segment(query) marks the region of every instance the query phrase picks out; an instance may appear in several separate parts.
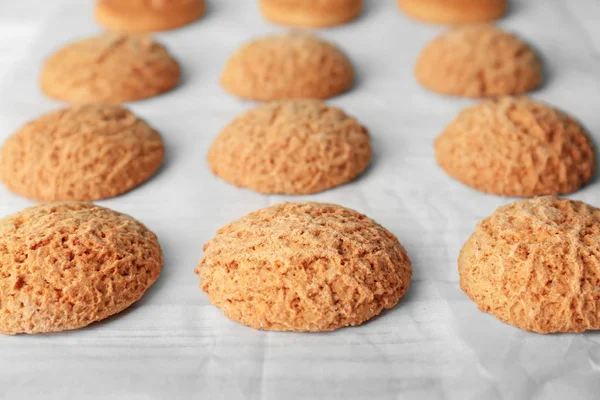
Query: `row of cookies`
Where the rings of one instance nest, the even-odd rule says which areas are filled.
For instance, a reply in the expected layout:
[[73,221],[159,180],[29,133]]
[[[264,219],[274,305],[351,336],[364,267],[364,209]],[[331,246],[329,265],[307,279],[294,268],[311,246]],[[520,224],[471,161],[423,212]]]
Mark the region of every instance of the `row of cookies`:
[[[103,26],[113,31],[135,33],[147,33],[175,29],[196,21],[204,15],[206,7],[204,0],[140,0],[132,1],[110,0],[98,0],[95,9],[96,20]],[[353,20],[363,12],[363,0],[260,0],[258,4],[262,15],[268,20],[282,25],[313,28],[337,26]],[[408,15],[422,21],[446,24],[460,24],[484,22],[502,17],[507,12],[507,0],[497,0],[476,1],[470,0],[456,0],[449,2],[445,0],[397,0],[398,7]]]
[[[0,181],[13,192],[37,201],[91,201],[120,195],[145,182],[159,170],[166,153],[160,134],[147,123],[119,105],[84,104],[48,113],[26,124],[6,140],[0,149]],[[524,97],[502,97],[482,102],[463,111],[452,121],[435,141],[435,155],[439,165],[453,178],[480,191],[499,195],[525,197],[574,192],[588,182],[594,175],[596,155],[592,142],[582,126],[565,113]],[[368,129],[346,113],[319,100],[288,100],[264,103],[238,116],[217,135],[207,153],[207,163],[213,173],[234,185],[269,194],[307,194],[319,192],[350,182],[361,174],[370,164],[372,152]]]
[[[42,69],[40,83],[42,90],[50,97],[69,102],[126,102],[149,98],[173,89],[180,81],[181,67],[165,47],[148,37],[124,34],[106,33],[69,44],[48,57]],[[527,44],[512,34],[489,25],[477,25],[453,29],[437,38],[422,50],[415,67],[415,76],[423,86],[440,93],[468,97],[483,97],[520,94],[536,89],[543,81],[542,64],[539,58]],[[225,90],[241,98],[264,101],[297,98],[329,98],[340,94],[351,88],[354,82],[354,70],[347,56],[337,47],[312,35],[294,33],[268,36],[256,39],[240,47],[228,60],[221,75],[220,81]]]
[[[393,234],[366,216],[340,206],[321,203],[284,203],[253,212],[223,227],[204,247],[204,256],[195,271],[201,276],[201,286],[212,302],[233,320],[258,329],[286,331],[329,331],[347,326],[359,325],[398,303],[409,288],[412,273],[411,262],[404,248]],[[8,334],[54,332],[80,328],[122,311],[140,298],[159,276],[164,261],[157,237],[142,224],[130,217],[90,203],[67,202],[38,205],[0,220],[0,308],[0,333]],[[577,332],[600,328],[597,306],[600,275],[600,210],[583,203],[549,196],[518,201],[500,208],[481,222],[461,250],[458,263],[461,287],[481,309],[512,325],[535,332]]]

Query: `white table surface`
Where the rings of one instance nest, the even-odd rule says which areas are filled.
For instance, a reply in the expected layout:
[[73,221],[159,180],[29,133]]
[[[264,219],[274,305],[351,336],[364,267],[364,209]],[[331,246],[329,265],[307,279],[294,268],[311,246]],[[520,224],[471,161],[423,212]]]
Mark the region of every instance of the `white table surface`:
[[[357,182],[316,195],[302,197],[266,196],[232,187],[212,176],[205,164],[205,154],[213,138],[230,119],[254,104],[233,98],[219,89],[218,76],[227,57],[248,38],[285,29],[264,22],[251,0],[209,0],[209,12],[203,20],[187,28],[157,35],[181,62],[185,72],[182,87],[164,96],[131,104],[131,108],[162,132],[168,152],[165,167],[149,183],[121,197],[98,203],[139,218],[158,234],[166,256],[162,277],[140,302],[120,315],[78,331],[47,335],[0,337],[0,399],[328,399],[598,399],[600,391],[600,336],[596,333],[544,336],[519,330],[478,311],[458,286],[456,255],[478,221],[512,199],[480,194],[450,179],[435,165],[431,142],[459,110],[473,101],[438,96],[419,87],[412,77],[413,63],[420,49],[442,29],[416,23],[399,14],[392,0],[367,0],[364,16],[349,25],[317,32],[340,45],[352,59],[358,72],[358,83],[352,91],[331,101],[362,121],[371,131],[375,154],[372,167]],[[256,331],[227,320],[200,291],[194,269],[202,255],[202,245],[221,226],[250,211],[286,200],[332,201],[365,213],[396,233],[413,260],[414,279],[406,297],[395,308],[363,326],[324,334],[299,334]],[[600,143],[600,3],[596,0],[521,0],[499,24],[522,35],[543,54],[547,68],[547,84],[532,96],[567,110],[582,122]],[[100,31],[92,19],[92,0],[0,0],[0,141],[29,119],[64,105],[45,98],[38,90],[37,77],[42,59],[61,44]],[[0,215],[7,215],[33,204],[1,188]],[[570,197],[600,206],[600,182],[595,182]]]

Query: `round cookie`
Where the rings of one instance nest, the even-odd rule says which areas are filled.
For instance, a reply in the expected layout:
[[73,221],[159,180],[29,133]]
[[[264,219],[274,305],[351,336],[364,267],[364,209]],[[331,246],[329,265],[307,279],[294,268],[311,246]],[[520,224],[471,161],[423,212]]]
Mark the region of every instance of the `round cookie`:
[[55,332],[80,328],[120,312],[141,298],[144,293],[159,277],[163,262],[161,250],[156,236],[143,225],[129,216],[88,203],[56,203],[35,206],[0,220],[0,333],[7,334]]
[[362,13],[363,0],[260,0],[259,6],[262,13],[265,18],[273,22],[284,25],[303,27],[329,27],[344,24],[358,17]]
[[179,83],[181,72],[177,61],[167,52],[166,48],[148,37],[122,34],[106,33],[69,44],[48,57],[43,66],[40,78],[41,89],[47,95],[53,98],[74,103],[98,102],[117,103],[139,100],[155,96],[171,90]]
[[145,122],[126,109],[116,105],[87,104],[73,107],[46,114],[28,123],[6,140],[0,151],[0,179],[9,190],[31,199],[42,201],[61,201],[66,200],[89,201],[116,196],[136,187],[155,174],[163,162],[165,150],[160,135]]
[[338,95],[350,89],[354,82],[354,70],[348,58],[336,47],[330,43],[306,34],[292,33],[264,37],[245,44],[233,54],[227,62],[220,79],[221,84],[225,90],[236,96],[247,99],[266,101],[290,99],[316,98],[323,99]]
[[540,333],[563,332],[580,332],[593,329],[600,329],[600,312],[598,308],[600,301],[600,210],[581,202],[547,196],[532,199],[522,200],[497,209],[492,215],[479,223],[475,232],[468,240],[461,251],[458,261],[461,287],[482,311],[488,312],[502,321],[526,330]]
[[175,29],[193,22],[201,18],[205,11],[205,0],[98,0],[95,10],[95,16],[98,23],[113,31],[135,33],[145,33]]
[[424,48],[418,57],[415,69],[416,79],[421,85],[435,92],[450,95],[476,98],[525,93],[539,87],[543,80],[542,62],[530,46],[514,35],[490,25],[477,25],[453,29],[435,39]]
[[280,194],[308,194],[323,191],[351,181],[363,172],[370,163],[372,153],[367,129],[341,110],[327,105],[319,100],[290,100],[286,101],[266,103],[240,115],[223,129],[210,147],[207,158],[208,164],[214,174],[238,187],[245,187],[261,193]]
[[230,319],[257,329],[285,331],[331,331],[342,327],[359,325],[398,303],[409,287],[412,272],[410,259],[394,235],[378,224],[360,213],[337,205],[310,202],[280,204],[253,212],[220,229],[215,237],[205,244],[203,258],[196,270],[200,277],[202,290],[206,292],[212,303],[221,309]]
[[583,127],[571,117],[551,107],[524,97],[504,97],[484,101],[461,112],[458,116],[435,141],[435,155],[438,163],[450,176],[467,185],[484,192],[507,196],[527,197],[548,194],[563,194],[576,191],[590,180],[595,170],[595,150]]
[[507,8],[507,0],[397,0],[398,6],[409,16],[424,22],[442,24],[470,24],[490,21],[500,18],[505,15]]

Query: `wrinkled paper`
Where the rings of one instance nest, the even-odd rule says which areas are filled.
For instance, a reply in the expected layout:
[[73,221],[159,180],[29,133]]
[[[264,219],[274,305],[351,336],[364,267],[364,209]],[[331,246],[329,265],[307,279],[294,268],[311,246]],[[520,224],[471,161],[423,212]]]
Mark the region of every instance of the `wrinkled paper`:
[[[212,139],[229,120],[255,104],[229,96],[219,87],[218,78],[225,61],[240,44],[252,38],[286,29],[264,22],[253,0],[209,0],[208,14],[195,25],[156,35],[183,64],[183,82],[177,90],[156,98],[130,104],[131,109],[162,133],[167,147],[166,163],[157,176],[131,193],[98,203],[136,217],[157,233],[164,250],[165,262],[162,276],[139,303],[117,316],[78,331],[47,335],[0,337],[0,399],[238,399],[499,399],[597,399],[600,392],[600,336],[594,333],[545,336],[521,331],[477,310],[459,287],[456,260],[462,244],[474,230],[476,222],[513,199],[481,194],[448,178],[435,164],[432,142],[461,109],[474,101],[438,96],[420,87],[411,75],[419,50],[444,28],[410,21],[399,12],[394,1],[367,0],[363,17],[350,24],[317,32],[340,46],[352,60],[358,73],[355,89],[330,101],[365,124],[373,137],[374,160],[367,172],[355,182],[320,194],[300,197],[267,196],[235,188],[211,175],[204,158]],[[290,200],[310,200],[337,203],[367,214],[397,235],[413,259],[414,279],[406,297],[395,307],[365,325],[322,334],[259,332],[229,321],[201,292],[194,270],[202,255],[202,246],[219,227],[255,209]],[[523,36],[542,53],[546,66],[547,84],[532,95],[569,112],[584,123],[596,141],[600,143],[600,9],[594,0],[521,0],[500,25]],[[101,31],[93,19],[93,1],[64,0],[17,65],[0,81],[0,137],[2,141],[22,124],[44,112],[65,106],[42,95],[37,86],[42,59],[63,44]],[[1,189],[0,216],[8,215],[34,203]],[[596,181],[570,197],[600,206],[600,182]]]

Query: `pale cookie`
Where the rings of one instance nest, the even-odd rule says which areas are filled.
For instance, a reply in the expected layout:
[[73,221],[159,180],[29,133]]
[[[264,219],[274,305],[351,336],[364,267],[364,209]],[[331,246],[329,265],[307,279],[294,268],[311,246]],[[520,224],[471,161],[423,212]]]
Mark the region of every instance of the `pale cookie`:
[[548,194],[563,194],[572,192],[589,182],[595,171],[595,150],[583,127],[571,117],[555,109],[524,97],[504,97],[494,100],[488,100],[464,110],[458,116],[435,141],[435,155],[438,163],[450,176],[467,185],[484,192],[500,195],[526,197]]
[[145,122],[129,111],[116,105],[92,104],[77,106],[46,114],[28,123],[6,140],[0,151],[0,180],[12,191],[25,197],[40,201],[61,201],[66,200],[89,201],[112,197],[128,191],[141,184],[155,174],[163,162],[165,150],[160,135]]
[[329,27],[344,24],[358,17],[362,13],[363,0],[260,0],[260,9],[264,17],[273,22],[284,25],[303,27]]
[[359,325],[397,304],[409,287],[412,272],[410,259],[394,235],[366,216],[340,206],[320,203],[285,203],[255,211],[220,229],[215,237],[204,245],[204,257],[195,271],[200,275],[201,285],[213,304],[218,307],[232,320],[257,329],[285,331],[331,331],[342,327]]
[[214,141],[209,150],[207,160],[210,168],[214,174],[236,186],[245,187],[261,193],[306,194],[320,192],[351,181],[363,172],[370,163],[372,153],[367,129],[341,110],[327,105],[319,100],[290,100],[263,104],[239,116],[224,128]]
[[40,78],[41,89],[48,96],[64,101],[77,103],[98,102],[118,103],[139,100],[155,96],[173,89],[179,83],[181,71],[177,61],[168,53],[166,48],[149,37],[108,33],[75,42],[64,47],[53,54],[45,61]]
[[221,85],[230,93],[242,98],[264,101],[300,98],[315,98],[324,99],[338,95],[350,89],[354,82],[354,69],[345,54],[332,44],[312,36],[304,34],[293,33],[260,38],[244,45],[228,60],[220,79]]
[[530,46],[514,35],[490,25],[478,25],[453,29],[435,39],[424,48],[418,58],[415,69],[415,76],[419,83],[430,90],[443,94],[467,97],[486,97],[524,93],[538,88],[543,82],[542,62]]
[[95,16],[98,23],[111,30],[119,32],[140,33],[145,33],[175,29],[191,23],[201,18],[205,11],[205,0],[98,0],[95,10]]
[[141,298],[144,293],[158,278],[163,264],[161,249],[156,236],[143,225],[129,216],[88,203],[56,203],[35,206],[0,220],[0,333],[7,334],[55,332],[80,328],[120,312]]
[[464,24],[486,22],[500,18],[505,15],[507,8],[507,0],[397,0],[398,5],[407,15],[423,22],[443,24]]
[[600,328],[600,214],[600,210],[581,202],[545,196],[516,202],[498,209],[489,217],[479,223],[475,232],[468,240],[461,251],[458,261],[461,287],[482,311],[488,312],[503,321],[522,329],[541,333],[562,332],[579,332]]

